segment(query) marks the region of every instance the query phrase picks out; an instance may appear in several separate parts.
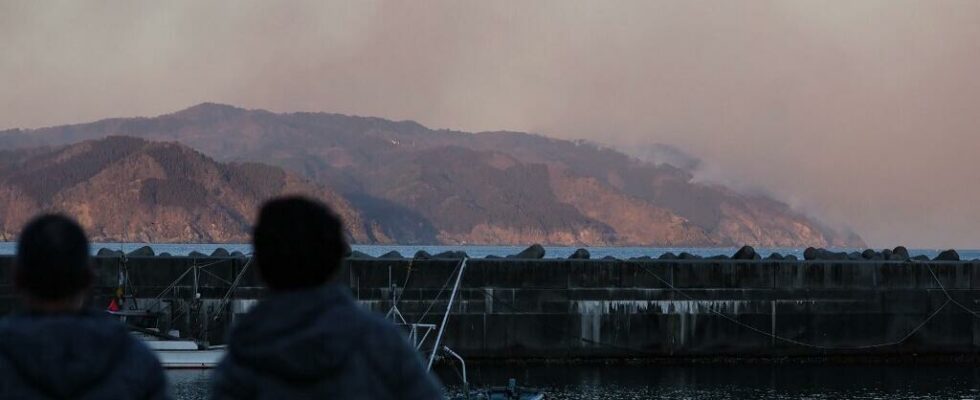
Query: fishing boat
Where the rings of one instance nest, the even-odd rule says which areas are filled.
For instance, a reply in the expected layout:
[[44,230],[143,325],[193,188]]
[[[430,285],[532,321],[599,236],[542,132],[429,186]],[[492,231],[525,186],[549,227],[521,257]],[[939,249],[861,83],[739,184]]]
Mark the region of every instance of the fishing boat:
[[[209,273],[204,269],[221,261],[203,265],[193,265],[176,279],[166,288],[152,299],[141,301],[132,295],[126,295],[127,289],[131,287],[128,272],[125,268],[120,269],[119,288],[106,312],[115,317],[128,326],[130,333],[143,342],[157,357],[164,369],[206,369],[215,368],[226,353],[226,345],[210,345],[206,338],[202,339],[193,334],[183,335],[177,330],[162,330],[158,327],[170,325],[159,323],[168,316],[161,310],[168,293],[174,292],[181,281],[192,278],[191,291],[188,308],[198,308],[200,303],[199,280],[201,272]],[[202,312],[199,321],[202,325],[200,332],[206,332],[208,324],[226,316],[225,306],[229,304],[233,294],[251,263],[250,258],[238,274],[217,306],[215,313]]]
[[[211,346],[188,339],[179,337],[178,332],[169,332],[165,334],[153,329],[130,326],[130,333],[143,342],[157,357],[164,369],[208,369],[216,367],[225,354],[227,347],[223,345]],[[124,320],[135,317],[146,318],[153,318],[157,316],[141,311],[109,311],[109,313]]]
[[[156,354],[165,369],[204,369],[216,367],[227,351],[225,346],[210,346],[205,335],[199,338],[192,333],[186,337],[177,331],[160,330],[159,319],[164,316],[160,309],[165,295],[174,290],[182,279],[192,279],[190,308],[195,308],[200,304],[199,285],[199,273],[211,263],[202,266],[194,265],[182,274],[169,286],[142,307],[137,299],[126,300],[124,288],[129,284],[128,274],[124,269],[120,271],[118,298],[118,303],[114,300],[107,312],[117,317],[130,328],[132,333],[140,339]],[[405,330],[411,344],[428,359],[426,368],[429,373],[437,359],[448,357],[455,359],[462,367],[462,395],[456,398],[475,400],[544,400],[544,392],[518,386],[515,379],[510,379],[507,386],[472,390],[466,374],[465,360],[443,343],[444,332],[459,290],[468,259],[463,257],[450,277],[455,279],[446,308],[439,324],[407,321],[398,308],[397,286],[392,282],[391,271],[389,267],[389,285],[391,289],[391,307],[385,317]],[[250,258],[241,269],[212,313],[204,312],[200,321],[205,325],[199,328],[199,333],[207,333],[207,323],[216,321],[230,311],[225,309],[251,262]],[[124,302],[133,306],[128,309],[123,309],[118,305]],[[430,338],[435,342],[430,346]]]

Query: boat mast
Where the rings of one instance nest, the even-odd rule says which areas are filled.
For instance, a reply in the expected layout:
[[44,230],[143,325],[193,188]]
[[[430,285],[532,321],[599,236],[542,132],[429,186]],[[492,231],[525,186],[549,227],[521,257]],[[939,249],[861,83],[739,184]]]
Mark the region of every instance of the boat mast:
[[452,306],[458,291],[462,276],[463,276],[468,259],[464,257],[461,262],[458,274],[445,312],[441,322],[434,346],[427,365],[427,370],[431,371],[432,366],[440,348],[441,342],[448,318],[452,308]]

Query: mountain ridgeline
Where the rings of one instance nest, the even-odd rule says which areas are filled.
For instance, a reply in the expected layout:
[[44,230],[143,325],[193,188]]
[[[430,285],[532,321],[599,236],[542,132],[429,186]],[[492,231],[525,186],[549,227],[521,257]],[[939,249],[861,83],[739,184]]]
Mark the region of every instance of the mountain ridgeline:
[[255,163],[219,163],[181,144],[152,142],[130,137],[111,137],[104,139],[84,142],[52,150],[0,151],[0,201],[4,206],[0,211],[0,236],[9,241],[32,216],[42,211],[67,213],[78,219],[96,241],[168,242],[247,242],[254,211],[263,200],[273,196],[292,193],[319,197],[331,203],[345,219],[354,223],[348,233],[357,240],[366,240],[356,213],[344,199],[279,168]]
[[303,193],[319,197],[332,204],[345,219],[352,239],[360,243],[442,244],[522,244],[534,242],[561,245],[719,246],[745,244],[761,246],[863,246],[857,234],[836,232],[770,198],[746,195],[722,186],[692,182],[690,171],[663,163],[645,162],[601,146],[516,132],[471,133],[429,129],[414,122],[318,113],[277,113],[206,103],[176,113],[150,118],[109,119],[86,124],[0,132],[0,201],[4,201],[0,231],[9,238],[34,212],[54,209],[76,215],[98,240],[179,241],[244,241],[258,205],[266,198],[285,193]]

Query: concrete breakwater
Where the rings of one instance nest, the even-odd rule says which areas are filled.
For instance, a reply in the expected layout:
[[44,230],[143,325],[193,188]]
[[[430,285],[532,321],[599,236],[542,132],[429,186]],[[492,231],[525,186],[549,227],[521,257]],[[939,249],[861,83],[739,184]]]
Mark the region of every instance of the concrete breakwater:
[[[446,344],[468,359],[514,359],[739,358],[869,356],[896,357],[976,355],[980,349],[980,262],[961,261],[813,260],[638,260],[470,259],[447,325]],[[126,306],[159,314],[154,327],[211,343],[221,343],[230,323],[265,293],[245,257],[110,257],[96,257],[99,276],[91,303],[104,308],[123,282]],[[445,309],[458,259],[350,259],[341,277],[364,307],[386,313],[395,302],[407,322],[438,323]],[[0,258],[0,308],[8,313],[15,305],[8,275],[11,257]]]

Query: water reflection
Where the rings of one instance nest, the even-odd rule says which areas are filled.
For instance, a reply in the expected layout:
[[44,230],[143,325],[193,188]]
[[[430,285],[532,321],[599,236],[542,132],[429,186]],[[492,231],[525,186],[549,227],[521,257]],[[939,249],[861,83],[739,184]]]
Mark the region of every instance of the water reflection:
[[[866,366],[756,365],[660,366],[530,366],[507,367],[471,365],[468,369],[469,380],[476,385],[486,384],[501,385],[510,377],[517,378],[521,384],[545,389],[549,399],[604,399],[617,400],[650,399],[833,399],[969,399],[980,397],[980,369],[968,366]],[[178,400],[206,400],[209,373],[205,371],[170,371],[169,375]],[[438,373],[452,392],[457,390],[458,375],[453,369],[445,368]]]
[[167,374],[175,399],[180,400],[199,400],[208,399],[209,389],[210,370],[168,370]]

